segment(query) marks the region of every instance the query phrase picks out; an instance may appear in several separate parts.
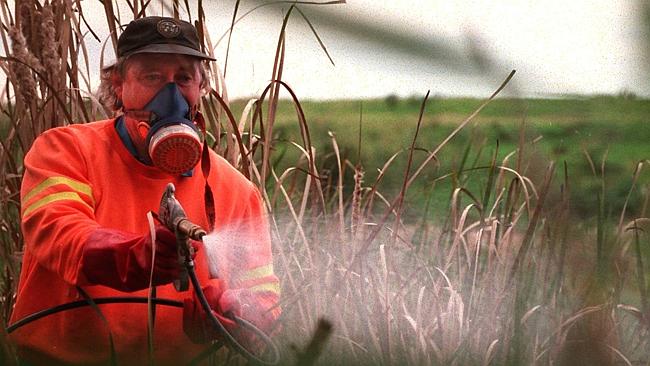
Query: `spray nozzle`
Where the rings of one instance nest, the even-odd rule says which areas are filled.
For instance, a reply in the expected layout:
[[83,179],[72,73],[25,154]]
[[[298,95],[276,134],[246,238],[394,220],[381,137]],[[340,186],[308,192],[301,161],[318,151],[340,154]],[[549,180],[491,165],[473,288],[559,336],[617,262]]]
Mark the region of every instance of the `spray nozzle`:
[[193,267],[194,264],[192,258],[195,250],[189,242],[190,239],[201,241],[203,237],[207,234],[205,230],[198,225],[193,223],[188,219],[186,214],[180,203],[174,196],[175,186],[169,182],[161,199],[160,207],[158,216],[161,222],[169,229],[175,233],[177,241],[179,259],[180,271],[178,280],[174,281],[175,288],[179,291],[186,291],[189,287],[189,282],[187,270],[188,266]]

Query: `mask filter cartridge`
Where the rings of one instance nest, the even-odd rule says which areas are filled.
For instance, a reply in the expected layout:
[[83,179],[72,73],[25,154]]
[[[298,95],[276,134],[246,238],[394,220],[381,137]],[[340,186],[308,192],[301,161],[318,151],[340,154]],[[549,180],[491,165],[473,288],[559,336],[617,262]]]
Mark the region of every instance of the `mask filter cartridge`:
[[149,155],[154,165],[160,169],[173,175],[181,174],[190,170],[199,162],[201,155],[201,142],[195,130],[184,124],[175,124],[161,128],[152,135],[149,145]]

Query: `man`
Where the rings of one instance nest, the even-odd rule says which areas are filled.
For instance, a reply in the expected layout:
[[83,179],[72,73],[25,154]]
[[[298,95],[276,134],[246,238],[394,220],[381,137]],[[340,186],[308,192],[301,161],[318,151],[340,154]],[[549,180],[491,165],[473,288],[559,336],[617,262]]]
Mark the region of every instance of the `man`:
[[229,326],[234,327],[228,316],[239,315],[267,331],[279,314],[277,304],[279,289],[277,277],[273,273],[269,233],[260,196],[254,186],[224,160],[212,151],[202,156],[199,104],[202,91],[207,82],[203,62],[213,59],[200,50],[196,29],[189,23],[169,18],[147,17],[132,21],[119,37],[116,64],[103,70],[104,97],[113,97],[115,109],[123,112],[115,119],[48,130],[37,139],[26,157],[21,197],[25,252],[12,323],[38,311],[74,301],[127,295],[145,297],[150,293],[150,283],[156,287],[156,297],[184,301],[184,309],[156,306],[152,336],[153,356],[148,350],[148,311],[146,305],[122,303],[84,307],[54,314],[21,327],[10,335],[21,359],[30,364],[106,364],[112,360],[119,364],[140,365],[153,361],[158,365],[183,365],[207,347],[205,342],[219,335],[211,326],[192,292],[177,292],[171,283],[180,276],[175,234],[160,224],[155,225],[155,241],[150,233],[147,212],[158,210],[162,193],[169,182],[175,185],[177,198],[191,221],[206,229],[213,228],[219,239],[216,255],[206,258],[211,248],[192,243],[199,250],[194,259],[197,273],[213,312]]

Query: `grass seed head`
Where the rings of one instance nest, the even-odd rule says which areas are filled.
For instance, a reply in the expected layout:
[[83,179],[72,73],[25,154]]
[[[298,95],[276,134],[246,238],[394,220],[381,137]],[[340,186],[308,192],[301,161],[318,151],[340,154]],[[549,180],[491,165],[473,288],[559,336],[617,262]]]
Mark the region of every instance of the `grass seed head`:
[[58,52],[59,44],[56,39],[57,29],[55,25],[54,15],[52,5],[48,4],[43,7],[41,13],[41,25],[40,29],[43,42],[42,46],[42,64],[49,75],[53,78],[59,73],[61,61]]
[[29,50],[26,40],[22,32],[18,26],[14,26],[9,29],[8,35],[12,42],[11,47],[13,57],[20,61],[11,63],[11,68],[14,78],[10,78],[13,85],[25,103],[29,104],[37,95],[36,87],[38,86],[32,70],[41,71],[43,69],[38,60]]

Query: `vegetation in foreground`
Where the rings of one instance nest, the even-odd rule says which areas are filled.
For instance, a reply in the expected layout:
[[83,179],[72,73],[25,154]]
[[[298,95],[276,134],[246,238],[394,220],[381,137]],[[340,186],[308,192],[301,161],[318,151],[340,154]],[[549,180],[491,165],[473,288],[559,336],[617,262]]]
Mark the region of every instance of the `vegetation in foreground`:
[[[277,103],[281,83],[270,84],[267,92],[245,109],[220,99],[222,86],[214,76],[215,92],[203,98],[216,149],[260,187],[272,216],[276,264],[283,286],[281,343],[286,363],[365,364],[517,365],[522,364],[648,364],[649,330],[648,273],[647,157],[641,147],[646,102],[612,98],[609,107],[595,99],[559,101],[496,100],[492,101],[424,99],[364,102],[363,109],[355,102],[333,104],[334,109],[351,110],[340,114],[319,103]],[[19,227],[21,158],[37,134],[55,126],[98,119],[104,111],[81,94],[89,66],[83,57],[84,45],[82,36],[86,31],[79,2],[68,0],[49,2],[25,1],[15,4],[0,0],[6,55],[1,60],[8,82],[0,108],[8,120],[3,126],[0,165],[2,188],[0,217],[1,315],[6,325],[15,292],[22,241]],[[316,346],[304,349],[321,317],[332,324],[330,336],[315,337]],[[284,34],[282,30],[271,80],[281,80]],[[122,22],[106,1],[107,21],[113,27]],[[2,363],[14,362],[10,346],[2,340]],[[131,16],[147,8],[146,2],[133,1]],[[287,20],[297,14],[294,7],[287,7]],[[186,9],[189,14],[201,14],[200,9]],[[320,355],[304,352],[324,349]]]

